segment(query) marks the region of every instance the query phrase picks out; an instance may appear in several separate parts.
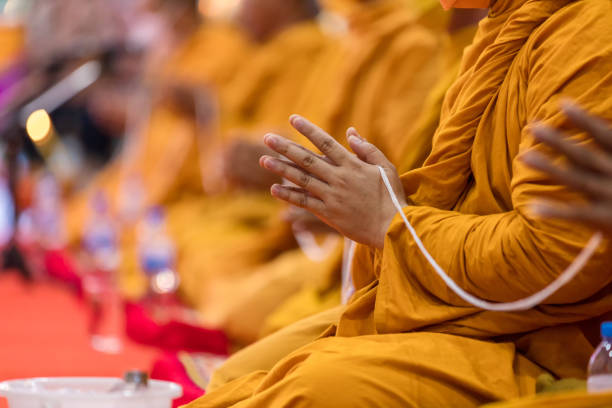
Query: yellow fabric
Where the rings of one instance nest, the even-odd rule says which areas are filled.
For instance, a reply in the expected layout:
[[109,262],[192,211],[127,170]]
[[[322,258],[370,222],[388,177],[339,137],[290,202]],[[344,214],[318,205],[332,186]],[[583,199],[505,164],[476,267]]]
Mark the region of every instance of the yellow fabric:
[[305,287],[289,298],[274,310],[266,319],[263,326],[260,331],[260,337],[264,338],[266,336],[303,319],[334,307],[341,304],[341,294],[340,273],[336,268],[335,271],[336,282],[330,287]]
[[350,14],[350,31],[341,46],[331,51],[328,64],[320,66],[311,83],[306,88],[310,91],[301,99],[299,112],[319,125],[340,141],[345,142],[345,131],[350,126],[355,126],[363,136],[383,150],[393,162],[397,159],[398,145],[412,129],[411,124],[416,120],[422,109],[421,98],[428,93],[440,74],[440,45],[437,38],[416,23],[416,16],[400,2],[393,0],[381,0]]
[[550,374],[546,373],[538,377],[536,381],[536,393],[554,393],[574,391],[586,391],[587,387],[587,381],[571,378],[557,380]]
[[[589,228],[563,221],[534,219],[524,211],[527,201],[542,196],[571,201],[580,197],[517,161],[519,151],[538,147],[526,128],[536,118],[552,125],[564,125],[558,104],[561,96],[569,96],[599,116],[612,118],[612,6],[599,0],[498,0],[464,57],[460,76],[447,94],[432,152],[423,168],[407,173],[403,178],[408,196],[416,205],[403,209],[434,257],[464,289],[492,301],[512,301],[541,289],[565,268],[593,233]],[[534,394],[536,378],[546,370],[557,376],[559,369],[584,373],[588,361],[576,357],[589,355],[593,348],[578,325],[607,312],[611,306],[609,266],[612,254],[606,242],[578,278],[536,309],[512,313],[492,313],[469,307],[453,295],[425,262],[397,216],[389,229],[383,251],[359,247],[353,271],[357,292],[336,325],[326,331],[323,338],[293,352],[268,371],[259,371],[232,381],[187,406],[196,408],[225,406],[256,407],[289,405],[298,407],[329,406],[344,407],[367,406],[470,407]],[[537,348],[537,337],[548,331],[549,349]],[[593,142],[584,134],[574,132],[573,139],[589,144]],[[519,345],[532,344],[524,356]],[[563,351],[551,358],[550,349]]]
[[315,340],[331,324],[337,321],[343,309],[341,306],[336,306],[282,329],[275,333],[232,355],[219,369],[215,371],[206,390],[210,392],[225,384],[251,372],[263,370],[269,370],[279,361],[291,352]]
[[486,405],[486,408],[577,408],[607,408],[612,407],[612,394],[608,393],[600,394],[589,394],[584,391],[580,392],[570,392],[557,395],[544,395],[532,396],[507,402],[498,403]]
[[223,124],[224,129],[242,128],[260,131],[262,126],[285,128],[289,117],[296,107],[295,101],[300,98],[300,93],[304,90],[303,83],[314,67],[318,65],[324,52],[330,44],[330,39],[321,29],[315,20],[294,25],[278,34],[262,47],[253,58],[246,61],[248,68],[228,87],[226,105],[222,108],[227,114]]
[[0,72],[5,69],[12,63],[14,62],[16,57],[23,51],[25,38],[24,33],[24,27],[17,25],[0,24]]

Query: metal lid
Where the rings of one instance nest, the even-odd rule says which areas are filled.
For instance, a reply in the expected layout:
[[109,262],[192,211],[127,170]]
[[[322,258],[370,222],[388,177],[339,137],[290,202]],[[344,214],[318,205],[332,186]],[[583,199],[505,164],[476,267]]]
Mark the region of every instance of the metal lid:
[[137,386],[147,387],[148,385],[149,376],[146,372],[137,370],[129,370],[124,375],[124,379],[125,383],[129,384],[133,384]]

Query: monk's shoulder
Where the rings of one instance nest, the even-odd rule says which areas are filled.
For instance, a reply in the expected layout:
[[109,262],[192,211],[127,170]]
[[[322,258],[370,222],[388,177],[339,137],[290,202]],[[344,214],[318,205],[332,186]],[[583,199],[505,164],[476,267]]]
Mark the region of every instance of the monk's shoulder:
[[388,45],[389,54],[391,59],[402,61],[415,55],[423,56],[435,54],[442,48],[442,37],[433,33],[431,30],[416,22],[406,26],[406,27],[397,33]]
[[561,8],[546,20],[532,35],[529,42],[529,46],[532,51],[544,54],[548,57],[555,56],[563,58],[570,56],[583,56],[594,53],[602,54],[612,51],[612,0],[576,0]]

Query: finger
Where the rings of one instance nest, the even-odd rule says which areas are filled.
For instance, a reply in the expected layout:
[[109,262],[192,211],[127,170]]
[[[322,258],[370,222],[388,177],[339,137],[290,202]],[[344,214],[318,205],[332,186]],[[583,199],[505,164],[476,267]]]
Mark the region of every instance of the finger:
[[609,124],[601,119],[589,114],[572,102],[568,100],[562,101],[562,110],[574,125],[587,132],[603,147],[612,153],[612,129]]
[[588,173],[576,168],[563,168],[554,164],[547,158],[543,155],[533,151],[522,154],[521,159],[524,163],[533,168],[541,171],[547,174],[554,180],[559,183],[588,194],[599,199],[612,200],[612,188],[606,177],[602,177],[593,173]]
[[304,118],[298,115],[292,115],[290,118],[290,122],[292,126],[311,141],[323,154],[331,159],[334,163],[339,165],[347,161],[350,157],[350,153],[332,137],[320,128]]
[[347,134],[349,145],[359,158],[367,163],[374,165],[379,165],[385,167],[392,167],[391,162],[386,157],[378,148],[361,137],[355,128],[348,128]]
[[268,156],[263,156],[260,161],[262,166],[266,169],[280,176],[285,178],[314,195],[322,199],[329,190],[329,185],[301,169],[294,167],[290,163]]
[[318,155],[301,146],[278,135],[272,134],[266,134],[264,138],[264,143],[272,149],[292,161],[297,166],[308,172],[317,176],[318,178],[327,182],[329,177],[335,173],[333,171],[335,166],[324,160]]
[[574,164],[579,167],[596,171],[612,174],[612,160],[605,155],[596,152],[580,146],[564,137],[560,132],[544,125],[538,125],[533,128],[532,133],[537,140],[549,146],[563,154]]
[[325,209],[325,205],[323,201],[310,195],[306,190],[284,186],[275,183],[271,188],[271,194],[276,198],[284,201],[317,214],[322,214]]
[[604,228],[608,230],[612,230],[612,209],[607,206],[595,204],[596,205],[574,205],[570,206],[555,202],[543,201],[534,201],[530,206],[529,210],[533,215],[544,218],[555,218],[564,219],[582,222],[593,225],[599,228]]

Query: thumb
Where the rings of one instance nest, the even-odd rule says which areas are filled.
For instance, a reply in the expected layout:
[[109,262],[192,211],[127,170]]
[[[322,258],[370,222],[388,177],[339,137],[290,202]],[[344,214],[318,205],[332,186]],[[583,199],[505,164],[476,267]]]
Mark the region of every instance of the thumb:
[[359,134],[355,128],[352,127],[347,130],[347,137],[349,145],[353,151],[361,160],[369,164],[376,165],[386,166],[390,164],[385,155],[374,145],[368,142],[363,138]]

